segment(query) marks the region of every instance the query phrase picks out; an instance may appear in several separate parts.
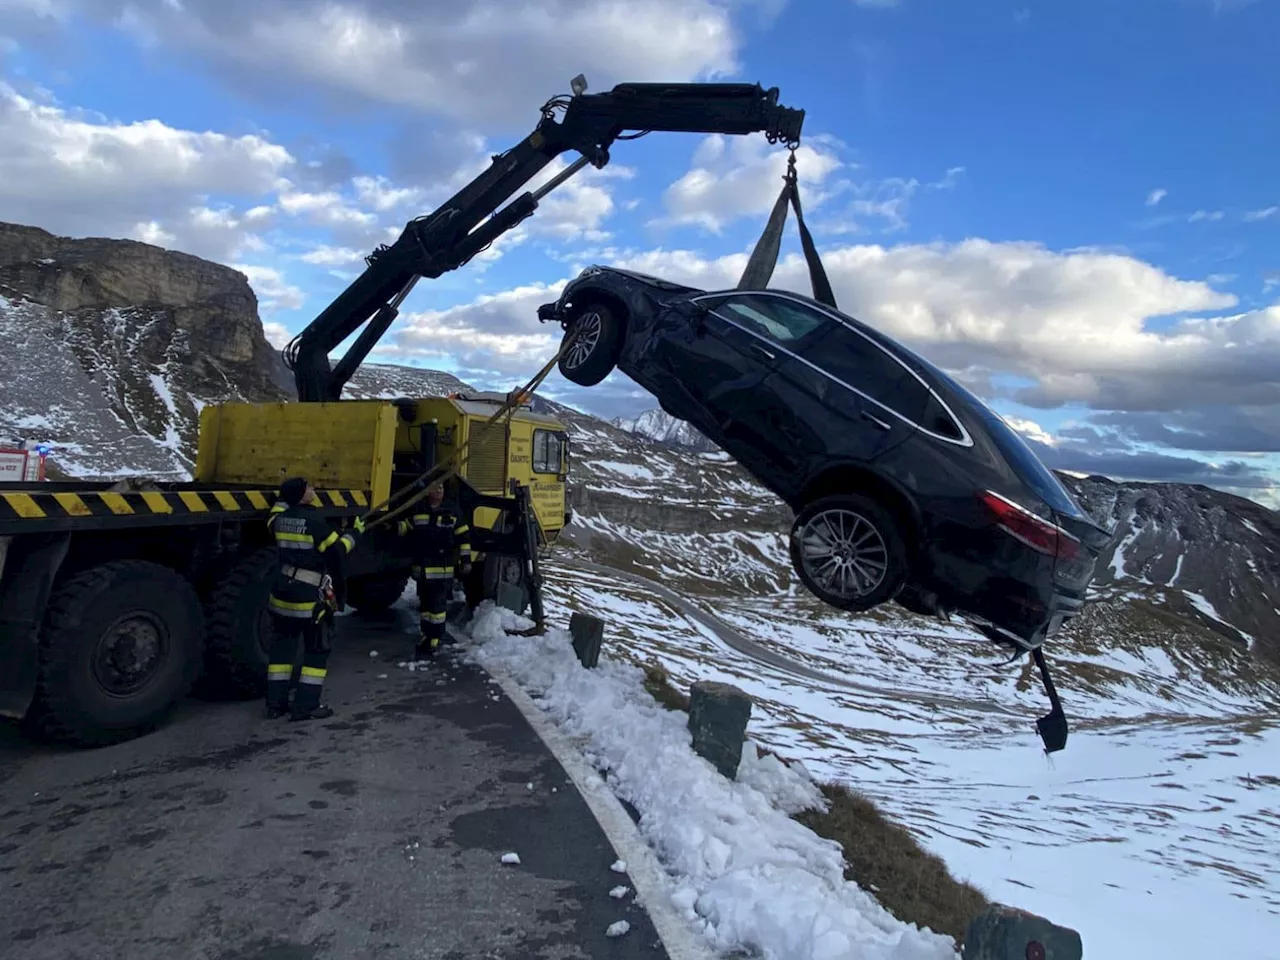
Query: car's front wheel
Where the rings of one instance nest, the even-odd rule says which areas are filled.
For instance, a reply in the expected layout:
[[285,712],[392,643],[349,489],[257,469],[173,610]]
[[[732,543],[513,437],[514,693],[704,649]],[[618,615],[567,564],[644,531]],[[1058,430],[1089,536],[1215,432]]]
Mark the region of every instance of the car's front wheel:
[[794,569],[808,590],[828,604],[847,611],[866,611],[891,600],[903,589],[909,572],[908,555],[902,532],[891,514],[875,500],[857,494],[840,494],[821,498],[803,507],[791,525],[790,554]]
[[[604,380],[614,368],[622,333],[622,323],[614,311],[604,304],[592,303],[580,310],[568,324],[562,344],[567,344],[558,364],[561,374],[573,383],[584,386],[593,386]],[[568,341],[572,333],[574,340]]]

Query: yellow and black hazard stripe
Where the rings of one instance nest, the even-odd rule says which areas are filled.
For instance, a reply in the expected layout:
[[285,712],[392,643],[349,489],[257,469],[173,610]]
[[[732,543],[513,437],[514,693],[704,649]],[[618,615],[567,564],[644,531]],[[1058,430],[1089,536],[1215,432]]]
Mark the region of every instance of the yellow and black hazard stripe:
[[[116,493],[79,488],[47,491],[33,485],[20,492],[0,492],[0,535],[55,530],[84,530],[216,522],[239,517],[249,518],[268,512],[278,497],[278,491],[266,489],[219,490],[190,488],[159,491]],[[359,514],[368,509],[371,499],[368,491],[342,489],[316,490],[322,512],[340,515],[346,513]]]

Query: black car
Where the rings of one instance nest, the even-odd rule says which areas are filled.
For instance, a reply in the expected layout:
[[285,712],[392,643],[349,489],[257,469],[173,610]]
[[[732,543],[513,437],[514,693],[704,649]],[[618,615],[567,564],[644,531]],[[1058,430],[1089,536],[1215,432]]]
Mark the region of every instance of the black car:
[[935,366],[883,334],[808,297],[775,290],[704,291],[626,270],[592,266],[567,285],[558,301],[539,307],[539,320],[559,322],[576,336],[558,362],[562,375],[578,385],[597,385],[616,367],[655,396],[664,411],[690,423],[741,464],[794,511],[789,550],[795,570],[811,593],[837,608],[860,612],[892,600],[915,612],[946,617],[957,612],[994,641],[1037,654],[1041,643],[1081,610],[1099,553],[1110,539],[1012,429],[983,402]]

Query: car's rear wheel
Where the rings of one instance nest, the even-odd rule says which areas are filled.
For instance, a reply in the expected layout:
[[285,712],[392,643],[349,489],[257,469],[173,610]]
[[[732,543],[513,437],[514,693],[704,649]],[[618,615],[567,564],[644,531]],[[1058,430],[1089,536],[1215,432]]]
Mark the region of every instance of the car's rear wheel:
[[909,572],[908,556],[905,541],[899,526],[889,511],[871,498],[855,494],[840,494],[821,498],[802,508],[791,525],[790,554],[794,569],[808,590],[828,604],[847,611],[865,611],[894,599],[903,588]]
[[612,371],[615,365],[622,334],[622,322],[613,310],[601,303],[590,303],[579,310],[566,328],[565,340],[575,334],[558,363],[561,374],[573,383],[584,386],[593,386],[604,380]]

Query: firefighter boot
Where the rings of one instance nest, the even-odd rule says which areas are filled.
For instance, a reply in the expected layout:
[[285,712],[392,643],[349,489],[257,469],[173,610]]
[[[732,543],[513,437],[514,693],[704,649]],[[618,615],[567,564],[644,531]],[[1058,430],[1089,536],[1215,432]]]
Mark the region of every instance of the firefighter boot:
[[332,716],[334,711],[328,706],[321,705],[320,701],[327,673],[327,663],[331,649],[330,634],[331,625],[327,621],[309,624],[304,637],[304,653],[298,689],[290,709],[290,720],[303,721],[314,719],[322,719]]

